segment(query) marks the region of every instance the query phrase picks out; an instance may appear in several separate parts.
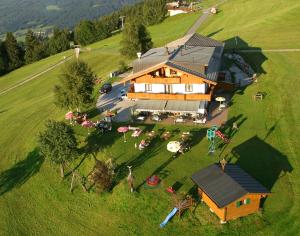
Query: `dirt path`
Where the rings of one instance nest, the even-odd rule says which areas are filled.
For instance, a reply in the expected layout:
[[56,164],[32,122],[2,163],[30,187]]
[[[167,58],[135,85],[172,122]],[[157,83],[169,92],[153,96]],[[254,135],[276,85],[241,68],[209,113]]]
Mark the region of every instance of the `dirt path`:
[[68,61],[74,56],[72,55],[65,58],[65,59],[51,66],[45,70],[34,75],[28,77],[24,80],[20,82],[19,82],[11,87],[8,88],[1,91],[0,92],[0,96],[8,92],[25,84],[31,81],[48,72],[63,64]]

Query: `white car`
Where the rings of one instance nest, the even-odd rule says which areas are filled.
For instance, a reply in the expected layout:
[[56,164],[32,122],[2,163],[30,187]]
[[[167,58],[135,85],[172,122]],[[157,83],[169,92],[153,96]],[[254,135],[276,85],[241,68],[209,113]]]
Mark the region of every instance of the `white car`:
[[127,100],[128,99],[127,95],[127,91],[125,89],[121,89],[119,92],[118,96],[119,100]]

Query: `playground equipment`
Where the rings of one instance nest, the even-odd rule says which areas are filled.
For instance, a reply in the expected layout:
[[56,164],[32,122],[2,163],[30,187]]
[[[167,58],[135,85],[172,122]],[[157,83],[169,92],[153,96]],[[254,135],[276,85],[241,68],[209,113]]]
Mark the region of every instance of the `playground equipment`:
[[175,207],[168,215],[165,219],[160,225],[161,228],[163,228],[174,215],[175,215],[178,210],[176,207]]
[[195,201],[191,196],[187,196],[183,199],[179,199],[175,192],[174,191],[173,195],[175,198],[175,206],[173,209],[168,215],[165,219],[160,225],[160,226],[162,229],[177,212],[179,216],[180,218],[181,216],[181,215],[185,209],[190,209],[194,204],[195,206]]
[[211,128],[207,130],[207,137],[210,142],[209,149],[209,153],[211,153],[215,152],[215,138],[218,137],[222,139],[225,143],[229,143],[230,141],[220,130],[219,131],[217,126],[212,126]]
[[160,181],[160,179],[157,175],[153,175],[153,176],[148,177],[146,181],[146,182],[148,186],[153,187],[158,185]]

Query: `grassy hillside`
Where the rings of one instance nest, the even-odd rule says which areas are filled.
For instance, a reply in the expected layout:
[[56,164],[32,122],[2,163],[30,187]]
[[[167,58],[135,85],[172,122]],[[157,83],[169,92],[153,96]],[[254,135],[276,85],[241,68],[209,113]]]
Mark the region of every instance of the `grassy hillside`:
[[[230,108],[229,121],[239,123],[239,130],[233,135],[230,144],[223,149],[219,149],[213,157],[207,155],[208,143],[205,137],[205,129],[181,126],[179,132],[176,126],[163,127],[159,125],[151,125],[143,128],[156,130],[167,129],[173,132],[174,140],[179,139],[180,131],[191,130],[194,136],[194,146],[190,152],[174,160],[166,150],[166,143],[158,139],[143,153],[133,148],[136,141],[131,138],[124,144],[121,135],[115,132],[108,134],[105,139],[93,136],[93,141],[102,148],[97,157],[111,156],[116,158],[117,163],[124,166],[118,177],[120,181],[111,193],[100,196],[94,193],[84,194],[79,186],[70,195],[68,180],[62,182],[59,178],[59,172],[47,162],[40,159],[36,152],[36,135],[43,127],[44,121],[49,118],[62,119],[65,112],[54,107],[52,89],[60,73],[60,67],[33,81],[0,97],[0,147],[0,231],[1,235],[159,235],[299,235],[299,229],[300,176],[299,155],[300,138],[299,122],[300,112],[297,105],[300,86],[297,80],[300,70],[300,53],[251,53],[244,55],[260,75],[259,82],[235,94]],[[159,229],[159,224],[173,208],[172,200],[165,190],[167,186],[177,183],[180,187],[179,192],[190,193],[194,186],[189,177],[193,172],[218,160],[220,155],[226,155],[269,188],[273,193],[264,203],[262,212],[221,225],[215,215],[211,213],[204,204],[199,204],[193,212],[184,214],[182,220],[176,217],[163,229]],[[287,44],[298,45],[297,32],[288,30],[299,20],[299,16],[286,8],[297,8],[299,4],[291,0],[289,6],[282,1],[233,0],[224,4],[219,14],[210,18],[208,23],[199,31],[211,35],[215,38],[223,40],[238,36],[252,46],[267,48],[275,48],[284,47],[284,42],[281,34],[274,38],[278,30],[284,31],[287,36]],[[109,72],[117,67],[121,58],[118,52],[120,34],[109,39],[90,45],[91,51],[82,53],[81,57],[89,62],[100,77],[106,78]],[[187,28],[195,21],[197,15],[183,15],[169,19],[160,25],[152,27],[150,31],[156,46],[161,45],[182,35]],[[7,75],[0,78],[0,88],[6,87],[6,81],[13,80],[13,84],[24,79],[27,75],[46,65],[46,61],[19,69],[15,72],[17,76]],[[128,162],[134,165],[134,173],[139,192],[132,195],[128,191],[125,177],[127,173],[126,166]],[[142,184],[146,177],[154,173],[164,178],[160,188],[153,190],[145,189]],[[94,161],[88,156],[78,170],[86,175]],[[86,144],[87,131],[79,127],[75,129],[82,146]],[[252,95],[261,90],[267,94],[264,100],[257,102],[252,101]],[[274,9],[273,13],[254,16],[254,12],[264,12],[266,7]],[[63,55],[48,58],[49,65],[59,61]],[[282,27],[277,28],[273,21],[277,21]],[[289,14],[283,14],[285,7]],[[237,14],[237,6],[242,14]],[[247,26],[251,21],[253,26]],[[284,19],[284,24],[279,20]]]
[[[0,231],[4,234],[55,234],[65,232],[80,233],[81,223],[85,223],[81,216],[86,212],[86,227],[96,230],[96,225],[101,225],[101,228],[106,227],[102,232],[108,232],[109,222],[113,220],[107,218],[107,224],[104,223],[105,215],[101,217],[94,211],[88,213],[88,208],[96,205],[100,213],[98,201],[100,197],[92,194],[85,196],[79,192],[74,196],[69,194],[65,185],[61,184],[56,174],[48,164],[44,163],[38,175],[39,166],[36,162],[35,148],[36,144],[36,135],[46,120],[51,118],[62,119],[65,111],[59,110],[53,105],[53,87],[60,73],[62,65],[48,73],[2,96],[0,100],[0,126],[3,131],[0,140],[1,151],[0,168],[0,204],[2,210],[0,214]],[[82,59],[87,60],[99,77],[107,78],[110,71],[117,69],[120,58],[119,49],[120,34],[103,41],[91,45],[91,52],[82,52]],[[185,31],[182,29],[188,29],[197,18],[197,13],[169,18],[162,24],[149,28],[155,45],[160,45],[183,35]],[[24,80],[29,76],[45,68],[62,60],[63,56],[72,53],[67,52],[22,68],[0,78],[1,90]],[[74,228],[75,221],[73,216],[69,219],[74,203],[78,208],[78,221],[82,222]],[[69,209],[61,206],[70,202]],[[90,219],[97,217],[95,222],[90,224]],[[166,35],[160,35],[160,30]],[[87,204],[92,204],[86,209]],[[76,205],[73,201],[78,201]]]
[[241,40],[238,40],[239,47],[245,47],[247,43],[251,47],[262,47],[266,49],[279,48],[300,48],[300,33],[299,29],[300,21],[300,2],[297,0],[288,0],[290,1],[279,0],[271,1],[267,0],[263,1],[259,0],[229,0],[220,6],[219,13],[211,17],[198,31],[203,34],[211,36],[214,38],[227,41],[228,46],[233,47],[235,43],[234,37],[238,36]]

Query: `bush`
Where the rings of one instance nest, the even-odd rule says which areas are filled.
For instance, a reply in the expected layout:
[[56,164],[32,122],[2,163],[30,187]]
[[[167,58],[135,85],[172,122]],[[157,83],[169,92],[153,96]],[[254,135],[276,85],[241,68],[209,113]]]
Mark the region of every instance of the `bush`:
[[114,173],[113,166],[112,162],[105,162],[98,160],[97,159],[94,168],[90,177],[93,182],[94,182],[96,189],[97,192],[99,193],[105,191],[109,191],[111,187],[112,186]]

